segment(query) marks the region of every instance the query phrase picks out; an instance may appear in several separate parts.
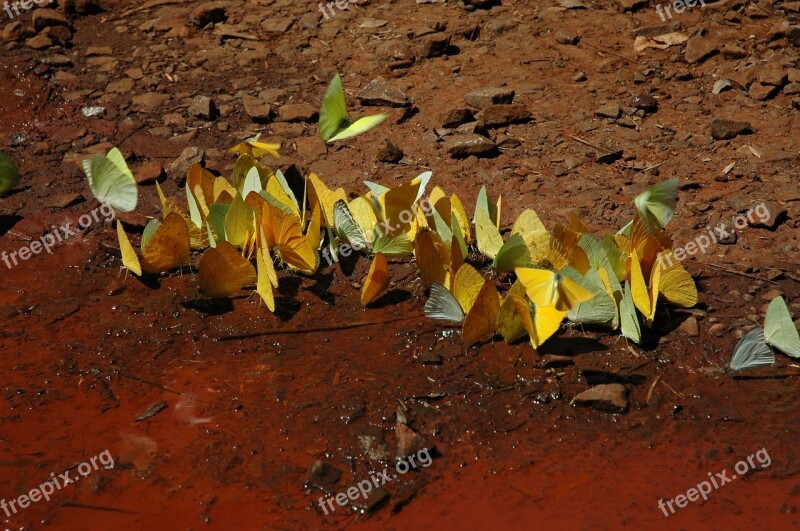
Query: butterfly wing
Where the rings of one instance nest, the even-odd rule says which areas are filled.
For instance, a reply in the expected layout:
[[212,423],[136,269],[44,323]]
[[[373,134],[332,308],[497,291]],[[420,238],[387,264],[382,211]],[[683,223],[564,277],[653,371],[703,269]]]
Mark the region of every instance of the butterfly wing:
[[[499,294],[493,280],[486,280],[483,283],[471,309],[467,314],[462,327],[462,339],[468,346],[482,338],[486,337],[495,333],[500,304]],[[458,272],[456,275],[458,282]],[[467,266],[463,266],[460,270]]]
[[456,271],[454,279],[454,294],[465,313],[469,314],[473,307],[485,283],[485,279],[475,268],[468,264],[464,264]]
[[656,185],[635,197],[634,202],[642,217],[648,229],[652,232],[663,229],[673,216],[677,201],[677,190],[679,183],[679,178],[674,178]]
[[122,265],[138,276],[142,276],[142,268],[138,257],[127,235],[123,230],[121,222],[118,219],[117,224],[117,233],[122,259]]
[[346,242],[355,250],[369,249],[370,245],[365,236],[361,228],[354,218],[347,205],[344,200],[337,200],[334,204],[333,213],[335,230],[340,238]]
[[555,275],[552,271],[536,268],[516,268],[515,271],[520,282],[525,286],[527,296],[537,307],[550,306],[556,301],[556,288]]
[[20,175],[16,165],[15,164],[12,159],[3,153],[0,153],[0,195],[4,194],[10,190],[20,182]]
[[328,142],[339,132],[347,120],[344,94],[340,76],[338,72],[333,78],[330,83],[323,100],[319,115],[319,128],[322,139]]
[[491,220],[489,214],[482,208],[478,208],[474,216],[477,245],[481,253],[494,260],[504,243],[501,235],[497,228]]
[[641,327],[639,319],[631,292],[631,288],[630,283],[626,280],[624,292],[620,301],[620,322],[622,335],[638,344],[641,344]]
[[113,148],[107,155],[99,153],[93,159],[87,159],[82,162],[83,168],[87,176],[92,192],[99,202],[110,204],[114,209],[125,212],[129,212],[135,209],[138,201],[138,188],[134,177],[127,165],[122,154],[117,148]]
[[430,287],[430,296],[425,305],[425,315],[429,318],[439,320],[459,323],[463,322],[466,316],[457,299],[442,285],[438,283],[433,283]]
[[227,242],[220,240],[215,248],[208,248],[204,253],[199,264],[199,280],[201,289],[206,296],[211,298],[228,297],[234,294],[247,284],[254,284],[257,280],[257,274],[252,264],[241,255],[234,246]]
[[772,300],[768,307],[765,319],[764,328],[765,339],[767,343],[773,346],[782,352],[794,358],[800,358],[800,335],[795,327],[785,301],[782,297],[779,296]]
[[185,219],[174,213],[167,216],[161,224],[156,227],[152,234],[145,238],[143,233],[143,247],[142,266],[144,272],[157,273],[165,272],[178,267],[187,265],[191,262],[189,232]]
[[386,288],[389,284],[390,278],[388,263],[385,257],[382,253],[377,253],[372,263],[366,280],[362,289],[361,300],[362,304],[366,305],[375,300]]
[[529,248],[520,234],[513,234],[502,246],[497,253],[493,262],[493,267],[496,271],[503,272],[513,272],[515,268],[529,266],[531,260]]
[[343,129],[328,140],[326,142],[332,142],[347,139],[356,136],[373,128],[385,120],[387,116],[385,113],[363,117],[348,125]]
[[775,360],[774,353],[766,342],[763,328],[755,328],[746,334],[736,346],[733,353],[729,366],[733,370],[740,370],[768,366],[774,364]]

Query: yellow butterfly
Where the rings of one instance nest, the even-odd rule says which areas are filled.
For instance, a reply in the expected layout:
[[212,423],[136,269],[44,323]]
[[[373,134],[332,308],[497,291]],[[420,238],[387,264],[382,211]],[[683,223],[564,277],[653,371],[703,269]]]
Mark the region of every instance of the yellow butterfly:
[[558,310],[553,306],[536,306],[532,318],[530,306],[527,301],[521,297],[514,295],[509,295],[512,304],[516,307],[517,313],[523,326],[529,335],[531,345],[537,349],[548,339],[557,332],[567,312]]
[[647,324],[651,326],[654,319],[659,292],[669,301],[682,307],[692,307],[697,303],[698,295],[695,283],[691,276],[673,256],[671,250],[659,254],[658,263],[651,268],[649,291],[646,284],[637,251],[633,249],[630,257],[631,279],[631,291],[636,308],[645,316]]
[[580,303],[590,300],[594,295],[589,291],[582,287],[572,280],[556,272],[535,268],[516,268],[516,273],[520,281],[525,286],[527,295],[535,304],[537,309],[550,306],[560,312],[566,312]]
[[653,266],[659,253],[664,250],[671,248],[672,243],[662,228],[651,232],[642,218],[637,214],[631,225],[629,236],[616,234],[615,239],[620,249],[628,255],[626,269],[628,273],[627,279],[632,280],[631,275],[632,260],[630,255],[635,251],[637,255],[640,267],[644,275],[650,275]]
[[373,260],[366,280],[362,289],[361,302],[365,306],[376,299],[384,290],[389,285],[390,277],[388,263],[383,253],[378,252],[375,256]]
[[218,241],[215,248],[209,248],[204,252],[199,264],[199,279],[201,289],[206,296],[211,298],[226,297],[233,295],[244,286],[255,283],[257,279],[256,272],[252,264],[241,255],[234,246],[225,241]]
[[[317,216],[317,229],[315,235],[308,237],[303,233],[300,218],[293,214],[289,214],[270,204],[264,212],[266,216],[261,220],[267,242],[272,246],[279,259],[290,267],[303,273],[311,275],[316,271],[319,265],[319,255],[316,248],[312,248],[312,243],[319,243],[319,216]],[[311,227],[313,233],[315,228]]]
[[260,158],[267,154],[269,154],[276,158],[280,157],[279,151],[280,147],[280,143],[265,143],[258,141],[260,137],[260,133],[254,137],[232,147],[227,150],[228,153],[233,153],[246,154],[254,158]]
[[316,174],[311,173],[307,178],[309,200],[309,204],[312,209],[319,204],[322,210],[324,226],[332,229],[335,227],[334,214],[334,205],[337,200],[342,200],[347,204],[347,198],[344,189],[339,188],[334,191],[327,187],[325,183],[321,181]]
[[123,230],[121,222],[117,219],[117,233],[122,259],[122,265],[138,276],[142,276],[142,268],[138,257],[127,235]]
[[511,343],[518,339],[527,333],[527,329],[524,325],[522,318],[513,297],[524,298],[527,293],[524,286],[518,279],[512,286],[501,303],[497,319],[497,331],[504,339],[507,343]]
[[256,257],[257,261],[257,279],[256,290],[271,312],[275,312],[275,301],[273,289],[278,287],[278,279],[265,237],[262,229],[259,230],[260,242]]
[[151,220],[143,233],[141,245],[142,249],[142,270],[149,273],[158,273],[165,272],[178,267],[189,265],[191,258],[189,232],[186,221],[179,214],[171,213],[160,223],[156,220]]

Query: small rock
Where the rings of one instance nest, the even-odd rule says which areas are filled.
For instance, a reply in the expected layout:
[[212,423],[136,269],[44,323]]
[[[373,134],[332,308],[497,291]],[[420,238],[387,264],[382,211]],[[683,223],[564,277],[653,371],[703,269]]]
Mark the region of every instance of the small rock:
[[76,193],[67,193],[58,195],[47,201],[47,205],[51,207],[58,208],[65,208],[84,201],[83,195]]
[[494,104],[512,104],[515,94],[514,90],[498,87],[493,87],[474,91],[466,95],[465,100],[466,104],[479,109],[483,109]]
[[471,110],[467,108],[453,108],[442,118],[442,127],[449,128],[453,128],[468,122],[474,121],[474,116]]
[[488,127],[502,127],[510,124],[525,123],[530,121],[531,117],[530,111],[523,104],[500,104],[498,105],[490,105],[483,110],[480,117],[481,122]]
[[204,159],[205,153],[202,148],[194,147],[187,147],[181,154],[172,164],[169,171],[170,175],[181,185],[184,183],[189,170],[194,164],[202,164]]
[[564,45],[576,45],[579,41],[579,35],[572,33],[568,33],[561,31],[555,32],[554,38],[557,43]]
[[709,328],[709,333],[716,337],[721,337],[728,332],[728,326],[722,323],[714,323]]
[[278,108],[278,117],[281,121],[288,122],[313,122],[317,116],[317,110],[309,104],[285,104]]
[[244,109],[246,113],[254,123],[266,124],[270,122],[272,118],[272,109],[270,104],[263,99],[247,95],[243,95],[242,98]]
[[193,116],[207,121],[211,121],[216,117],[217,113],[215,102],[209,96],[199,95],[192,99],[188,109],[189,114]]
[[587,81],[587,79],[586,75],[582,72],[578,72],[574,75],[573,80],[575,82],[582,82]]
[[210,23],[219,23],[227,20],[226,6],[227,2],[205,2],[194,9],[190,15],[190,22],[196,26],[201,28]]
[[697,34],[689,39],[686,43],[684,54],[684,57],[688,63],[693,64],[701,61],[714,54],[717,50],[717,45],[714,41],[705,38]]
[[630,106],[639,109],[646,111],[644,112],[653,113],[658,110],[658,101],[653,97],[649,95],[645,94],[635,94],[631,99]]
[[132,97],[132,108],[141,112],[150,113],[154,112],[163,104],[170,100],[170,95],[150,92],[140,95]]
[[377,155],[378,160],[385,163],[397,163],[404,157],[404,153],[390,141],[388,139],[384,139],[379,148]]
[[800,69],[794,68],[788,68],[787,73],[788,81],[791,83],[800,83]]
[[768,64],[759,70],[757,81],[765,85],[782,86],[785,82],[787,78],[787,73],[780,65],[772,64]]
[[327,145],[317,134],[312,136],[297,138],[296,143],[297,153],[299,157],[309,162],[319,160],[327,155]]
[[679,329],[685,332],[688,336],[693,337],[697,337],[699,334],[699,325],[697,320],[695,316],[691,316],[681,323]]
[[10,23],[5,26],[3,32],[3,39],[8,42],[18,42],[24,39],[36,35],[33,29],[25,25],[20,21],[17,20]]
[[48,27],[59,26],[63,26],[68,28],[71,30],[75,30],[67,19],[64,14],[54,9],[44,8],[34,10],[32,19],[35,30],[40,31]]
[[720,140],[725,140],[734,138],[741,134],[751,131],[751,127],[750,122],[721,119],[713,116],[711,126],[711,134],[713,139]]
[[40,59],[40,63],[51,66],[68,66],[72,64],[71,60],[68,56],[61,54],[56,54],[47,56]]
[[632,12],[638,10],[647,6],[649,2],[646,0],[617,0],[617,3],[622,12]]
[[403,423],[397,422],[395,428],[395,432],[397,440],[396,459],[403,459],[412,454],[414,454],[426,447],[425,440],[422,436]]
[[155,160],[152,160],[131,169],[135,177],[137,184],[142,185],[147,185],[152,184],[161,179],[164,174],[164,169],[161,163]]
[[602,411],[613,413],[624,413],[628,407],[628,390],[624,385],[617,383],[609,383],[595,386],[575,396],[569,404],[590,407]]
[[477,121],[473,122],[470,122],[463,124],[457,128],[455,132],[459,134],[475,134],[483,136],[489,138],[489,134],[488,131],[483,123]]
[[342,473],[339,469],[328,463],[318,460],[316,460],[311,466],[309,470],[304,484],[305,488],[315,487],[327,493],[332,492],[340,478]]
[[[350,501],[352,508],[363,513],[367,513],[379,506],[382,502],[390,497],[389,493],[381,487],[369,491],[366,497],[358,496],[355,501]],[[343,490],[346,492],[347,489]]]
[[63,13],[66,15],[88,15],[100,13],[103,9],[99,0],[59,0],[59,4]]
[[86,49],[85,57],[104,56],[109,56],[114,54],[112,48],[107,46],[103,47],[91,46]]
[[26,41],[25,45],[30,48],[37,50],[42,50],[50,47],[54,44],[49,38],[43,35],[37,35]]
[[678,21],[674,21],[669,23],[649,26],[644,26],[637,28],[632,31],[634,37],[641,36],[649,38],[665,34],[679,32],[682,28],[682,23]]
[[409,104],[407,97],[402,91],[391,85],[383,77],[379,77],[372,80],[369,84],[356,94],[356,98],[360,100],[363,106],[383,106],[402,107]]
[[768,99],[774,96],[778,92],[780,88],[776,86],[765,85],[758,82],[754,82],[750,87],[748,91],[749,96],[754,99],[758,101],[763,101]]
[[599,106],[595,113],[598,116],[608,118],[615,119],[619,118],[621,114],[621,110],[620,106],[616,103],[612,102],[608,102]]
[[753,220],[752,222],[748,219],[750,226],[757,228],[764,228],[773,232],[785,220],[787,213],[787,209],[773,201],[764,201],[753,207],[753,211],[751,216]]
[[444,55],[450,46],[451,41],[451,37],[449,34],[437,33],[423,37],[422,41],[421,56],[428,58],[438,57]]
[[726,59],[739,59],[747,57],[748,53],[745,49],[737,45],[728,43],[723,46],[721,51],[723,55]]
[[449,138],[444,144],[445,149],[453,158],[465,158],[473,155],[478,156],[485,156],[493,154],[497,151],[497,146],[493,141],[483,136],[476,134],[466,134],[462,135],[455,135]]
[[783,93],[786,95],[795,95],[800,94],[800,83],[790,83],[783,87]]

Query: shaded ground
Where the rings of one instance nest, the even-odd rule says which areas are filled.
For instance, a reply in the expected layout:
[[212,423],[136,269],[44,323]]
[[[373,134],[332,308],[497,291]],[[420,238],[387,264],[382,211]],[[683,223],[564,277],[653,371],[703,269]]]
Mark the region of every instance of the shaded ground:
[[[227,23],[200,28],[191,22],[194,2],[104,2],[105,13],[72,16],[75,32],[66,48],[64,30],[42,29],[53,45],[6,43],[0,63],[0,146],[20,163],[24,182],[0,202],[0,250],[15,251],[55,225],[76,220],[96,207],[77,163],[85,154],[118,145],[139,177],[163,175],[166,193],[184,197],[173,163],[187,147],[204,148],[207,167],[227,173],[234,160],[222,150],[258,131],[284,146],[276,167],[315,171],[329,184],[362,191],[364,178],[392,185],[430,169],[437,185],[461,195],[470,210],[481,184],[503,195],[505,225],[530,206],[551,226],[576,211],[596,231],[616,230],[632,216],[631,197],[662,178],[681,177],[680,205],[670,230],[677,245],[684,245],[720,220],[764,202],[778,220],[768,228],[746,227],[735,241],[684,261],[701,291],[697,309],[664,312],[644,349],[604,331],[567,328],[536,354],[529,345],[492,342],[464,351],[461,340],[422,318],[423,295],[412,263],[393,263],[394,292],[376,308],[362,309],[356,286],[367,269],[363,259],[349,278],[334,266],[309,279],[284,274],[276,317],[244,294],[223,306],[202,301],[194,272],[164,276],[155,287],[122,275],[111,223],[94,223],[55,249],[9,268],[0,264],[0,368],[4,376],[0,430],[1,499],[8,500],[108,449],[117,463],[8,518],[0,516],[7,528],[318,528],[323,526],[401,529],[429,524],[448,528],[527,527],[784,528],[798,525],[797,366],[780,355],[776,366],[742,380],[722,371],[739,336],[763,319],[766,302],[779,290],[799,316],[797,106],[796,2],[721,2],[687,10],[671,19],[691,42],[636,55],[633,30],[661,22],[652,5],[625,12],[616,2],[585,2],[589,10],[504,0],[502,6],[471,11],[459,5],[369,2],[324,19],[313,3],[224,1]],[[433,463],[385,485],[390,497],[366,516],[341,508],[326,516],[316,503],[323,492],[304,486],[311,463],[320,459],[343,471],[333,494],[383,468],[395,452],[397,409],[436,452]],[[373,112],[353,95],[379,75],[408,96],[410,107],[384,108],[391,118],[374,131],[332,148],[319,141],[314,117],[289,104],[317,106],[334,71],[340,71],[353,115]],[[443,116],[475,89],[510,87],[534,119],[485,132],[501,148],[489,157],[454,159],[445,149],[453,134],[442,130]],[[665,519],[657,500],[673,498],[763,448],[772,462]],[[629,412],[617,415],[569,406],[571,398],[595,383],[593,370],[630,388]],[[301,329],[348,322],[377,322],[406,319],[347,331],[286,334],[222,341],[223,337],[280,328]],[[159,207],[152,181],[143,185],[139,213],[125,217],[128,228],[139,231]],[[711,116],[750,122],[752,133],[727,140],[711,139]],[[194,116],[195,96],[211,96],[221,115],[211,120]],[[659,102],[656,113],[625,113],[636,95],[650,95]],[[379,150],[387,138],[406,154],[397,165],[378,161]],[[544,354],[570,355],[576,364],[555,370],[540,367]],[[598,150],[574,139],[624,152],[616,162],[598,162]],[[134,419],[161,401],[168,407],[142,422]],[[733,89],[712,95],[715,80],[732,79]],[[86,118],[81,110],[89,105],[107,108],[99,117]],[[252,122],[269,103],[267,125]],[[24,26],[32,24],[34,10],[18,17]]]

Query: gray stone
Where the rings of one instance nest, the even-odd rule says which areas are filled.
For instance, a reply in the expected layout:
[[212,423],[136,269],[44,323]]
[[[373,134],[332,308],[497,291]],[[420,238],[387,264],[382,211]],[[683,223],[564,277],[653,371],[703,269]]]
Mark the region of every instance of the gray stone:
[[285,104],[278,108],[278,117],[281,121],[288,122],[312,122],[317,116],[317,110],[309,104]]
[[211,121],[216,117],[217,113],[215,102],[209,96],[198,95],[192,99],[188,109],[189,114],[193,116],[207,121]]
[[748,91],[749,96],[753,99],[759,101],[763,101],[768,99],[774,96],[781,88],[776,86],[766,85],[758,82],[754,82],[750,87]]
[[529,122],[532,116],[529,110],[522,104],[502,104],[498,105],[491,105],[485,108],[481,113],[480,120],[488,127],[500,127],[512,124]]
[[357,93],[356,97],[361,101],[362,105],[369,106],[381,106],[402,107],[408,105],[408,98],[403,92],[390,84],[383,77],[379,77],[374,79],[365,87]]
[[515,91],[511,89],[499,87],[491,87],[474,91],[466,95],[465,102],[469,105],[476,108],[481,109],[494,104],[508,104],[512,103],[515,95]]
[[599,106],[595,113],[598,116],[607,118],[616,119],[621,116],[621,108],[617,103],[613,102],[608,102]]
[[226,6],[228,2],[205,2],[196,7],[190,14],[190,22],[194,25],[201,28],[210,23],[217,23],[224,22],[227,18]]
[[377,158],[380,162],[389,163],[398,163],[403,157],[405,154],[388,139],[384,139],[380,146],[377,154]]
[[692,37],[687,41],[684,53],[684,57],[688,63],[693,64],[701,61],[714,54],[717,50],[717,43],[698,34]]
[[467,108],[453,108],[442,118],[442,127],[448,128],[452,128],[468,122],[474,121],[474,116],[471,110]]
[[254,123],[269,123],[272,118],[272,109],[269,103],[260,98],[247,95],[243,95],[242,98],[244,109],[246,113]]
[[485,156],[493,154],[497,151],[497,146],[493,141],[483,136],[475,134],[467,134],[463,135],[455,135],[447,139],[444,144],[445,149],[453,158],[465,158],[473,155],[478,156]]
[[445,54],[449,47],[451,42],[451,37],[449,34],[437,33],[436,34],[428,35],[422,38],[421,57],[431,58],[441,56]]
[[149,92],[141,95],[135,96],[132,99],[132,108],[138,111],[147,113],[156,111],[160,106],[169,101],[171,96],[169,94],[165,94]]
[[46,27],[63,26],[75,31],[71,24],[63,14],[55,9],[43,8],[34,10],[32,18],[33,24],[36,31],[43,31]]
[[204,159],[205,153],[203,149],[198,147],[188,147],[182,151],[181,155],[171,164],[169,172],[171,177],[177,181],[180,186],[185,182],[189,169],[195,164],[202,164]]

